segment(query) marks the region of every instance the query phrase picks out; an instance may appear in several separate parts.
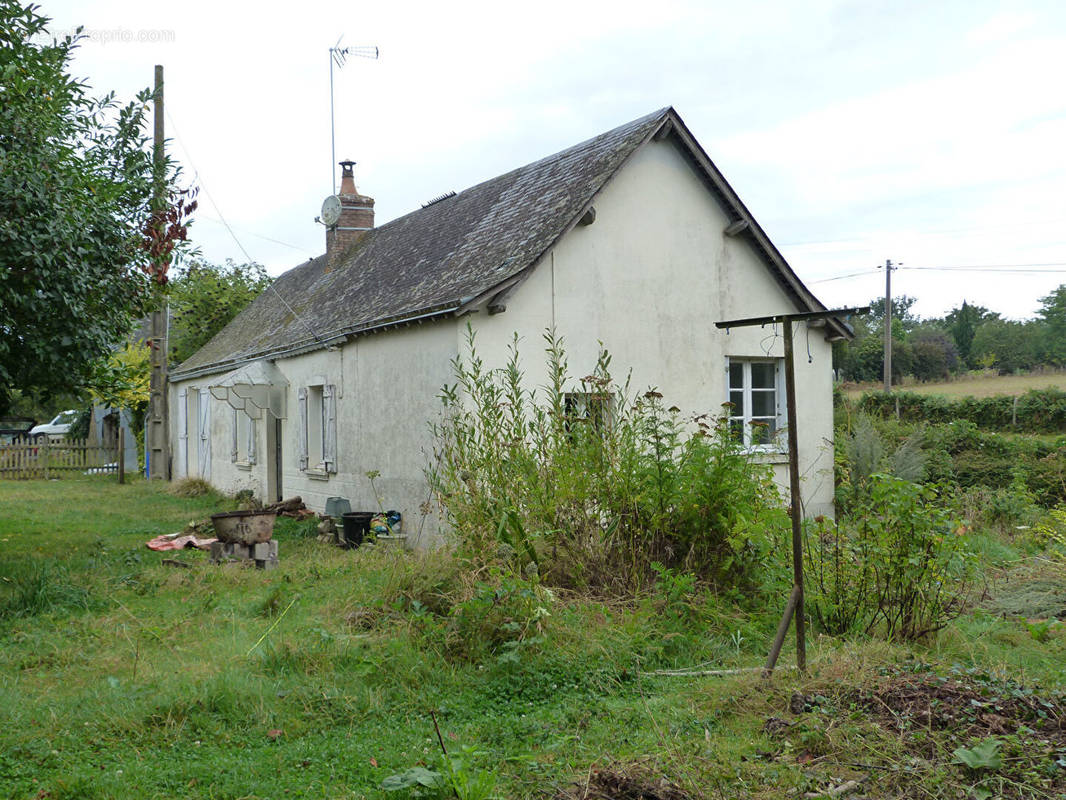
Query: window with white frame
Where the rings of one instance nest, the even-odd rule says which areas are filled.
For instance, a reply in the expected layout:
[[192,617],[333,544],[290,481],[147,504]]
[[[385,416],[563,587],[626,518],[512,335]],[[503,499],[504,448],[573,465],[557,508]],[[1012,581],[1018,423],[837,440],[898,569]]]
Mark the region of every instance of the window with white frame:
[[255,421],[242,411],[231,409],[232,416],[231,421],[232,436],[231,443],[231,461],[241,466],[249,466],[256,463],[256,426]]
[[336,388],[333,384],[317,383],[298,389],[299,416],[298,421],[298,456],[300,469],[312,473],[328,474],[337,472],[336,461],[337,438],[336,431]]
[[785,424],[785,407],[783,391],[783,359],[754,359],[729,357],[727,369],[728,378],[729,428],[734,439],[749,448],[768,451],[783,450],[787,448],[784,437],[780,435]]

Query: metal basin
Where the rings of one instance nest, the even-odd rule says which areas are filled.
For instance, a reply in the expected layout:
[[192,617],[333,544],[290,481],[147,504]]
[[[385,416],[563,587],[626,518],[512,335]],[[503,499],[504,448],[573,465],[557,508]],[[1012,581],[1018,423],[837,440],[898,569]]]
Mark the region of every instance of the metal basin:
[[276,513],[267,511],[237,511],[215,514],[210,517],[217,537],[221,542],[230,543],[239,543],[249,545],[270,540],[276,518]]

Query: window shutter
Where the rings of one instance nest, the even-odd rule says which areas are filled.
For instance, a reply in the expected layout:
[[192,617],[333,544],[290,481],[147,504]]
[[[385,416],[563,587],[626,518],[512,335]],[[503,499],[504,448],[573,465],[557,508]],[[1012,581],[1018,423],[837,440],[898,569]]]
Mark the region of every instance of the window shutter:
[[199,424],[198,430],[199,436],[199,476],[205,479],[209,479],[210,475],[211,454],[210,405],[211,395],[207,389],[200,389],[199,394],[199,406],[198,410]]
[[238,413],[236,409],[231,409],[231,462],[236,462],[238,459],[238,443],[239,429]]
[[323,459],[326,471],[330,473],[336,473],[337,438],[336,425],[336,386],[327,384],[323,389]]
[[308,466],[308,436],[307,387],[299,387],[298,392],[298,459],[299,469],[306,470]]
[[256,464],[256,421],[253,419],[249,419],[247,449],[247,462],[250,464]]
[[186,477],[188,469],[187,465],[188,445],[187,395],[187,389],[183,387],[178,389],[177,398],[177,426],[179,443],[177,457],[177,477]]

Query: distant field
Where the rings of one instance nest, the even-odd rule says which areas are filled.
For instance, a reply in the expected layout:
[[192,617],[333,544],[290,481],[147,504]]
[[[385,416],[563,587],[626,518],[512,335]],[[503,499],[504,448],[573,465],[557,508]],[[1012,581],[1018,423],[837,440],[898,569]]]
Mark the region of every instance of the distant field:
[[[959,397],[965,396],[984,397],[996,395],[1020,395],[1032,389],[1056,388],[1066,390],[1066,372],[1013,376],[981,375],[961,378],[945,382],[919,383],[910,382],[901,386],[893,386],[894,390]],[[846,384],[845,393],[850,397],[856,398],[865,392],[882,388],[882,383]]]

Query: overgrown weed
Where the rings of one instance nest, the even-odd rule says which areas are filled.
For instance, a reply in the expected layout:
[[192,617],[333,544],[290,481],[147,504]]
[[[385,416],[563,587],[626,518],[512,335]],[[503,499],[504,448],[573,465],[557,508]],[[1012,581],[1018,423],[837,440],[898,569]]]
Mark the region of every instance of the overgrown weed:
[[214,488],[207,480],[197,477],[186,477],[171,482],[167,487],[167,492],[176,497],[183,498],[191,498],[209,496],[218,494]]
[[774,554],[778,533],[786,528],[783,510],[769,468],[753,463],[730,434],[725,421],[704,416],[685,422],[655,389],[638,394],[612,380],[609,354],[601,351],[594,373],[578,380],[570,377],[562,342],[551,333],[544,334],[549,383],[540,390],[528,390],[515,339],[507,364],[490,370],[477,354],[473,332],[468,329],[467,353],[453,362],[456,384],[443,389],[444,415],[435,429],[438,445],[429,478],[448,517],[458,554],[475,565],[509,561],[516,576],[537,577],[548,585],[631,595],[655,581],[650,565],[656,562],[723,587],[751,591],[774,579],[779,563]]
[[22,560],[8,567],[7,574],[0,576],[0,622],[43,614],[52,614],[84,611],[104,605],[102,599],[96,597],[88,586],[75,580],[66,566],[43,560]]

